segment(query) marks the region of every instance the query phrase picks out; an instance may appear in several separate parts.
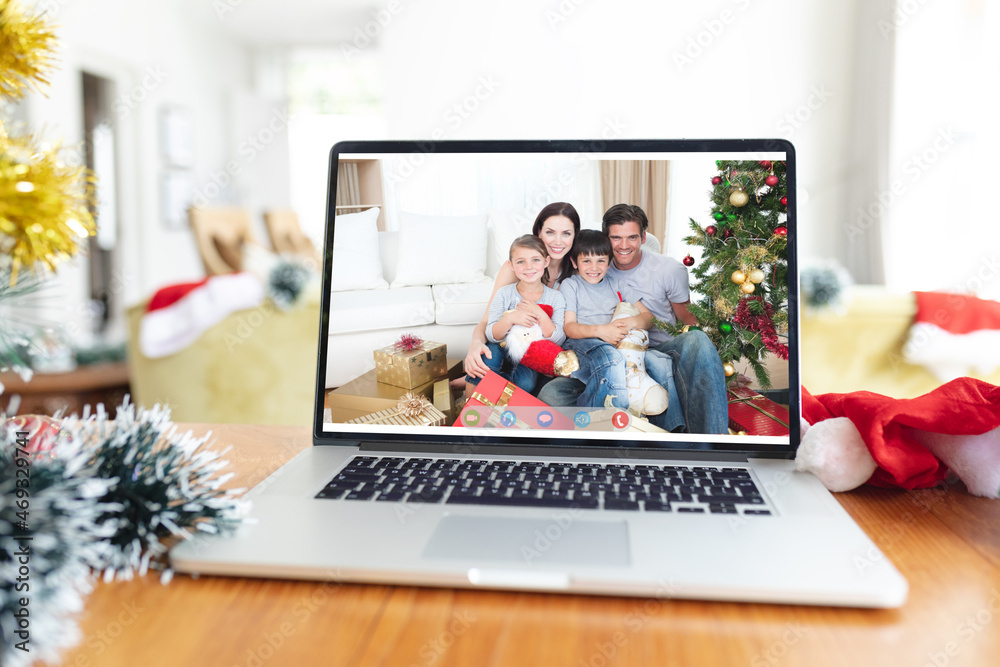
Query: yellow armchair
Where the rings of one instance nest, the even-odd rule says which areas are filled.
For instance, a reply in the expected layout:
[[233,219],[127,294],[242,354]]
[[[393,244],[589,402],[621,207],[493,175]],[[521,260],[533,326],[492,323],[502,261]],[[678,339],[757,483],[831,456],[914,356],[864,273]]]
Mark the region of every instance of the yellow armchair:
[[147,358],[139,349],[139,331],[147,303],[134,306],[127,311],[129,328],[128,361],[134,402],[148,407],[156,403],[168,405],[176,422],[311,425],[317,354],[319,304],[317,295],[298,307],[283,312],[268,299],[259,307],[233,313],[206,331],[191,345],[177,353],[159,358]]

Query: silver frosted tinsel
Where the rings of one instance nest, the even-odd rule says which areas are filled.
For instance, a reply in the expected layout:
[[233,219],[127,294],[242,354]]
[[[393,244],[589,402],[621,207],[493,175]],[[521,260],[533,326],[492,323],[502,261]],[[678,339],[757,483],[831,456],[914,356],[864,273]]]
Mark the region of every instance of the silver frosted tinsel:
[[312,277],[312,272],[302,259],[295,257],[283,257],[270,270],[268,277],[267,294],[276,305],[283,310],[291,308],[298,300]]
[[[80,642],[76,618],[98,572],[107,581],[144,575],[150,567],[164,568],[168,545],[200,531],[211,533],[227,532],[239,525],[247,503],[236,497],[242,490],[221,488],[233,475],[221,473],[229,463],[221,458],[226,453],[207,450],[208,436],[197,438],[189,433],[178,433],[166,408],[140,409],[126,401],[112,420],[100,405],[96,414],[58,420],[58,432],[32,440],[31,447],[39,451],[30,457],[30,509],[26,534],[17,524],[16,428],[11,420],[4,424],[0,441],[0,633],[0,665],[24,665],[36,659],[56,660],[60,650]],[[16,608],[23,593],[16,590],[19,565],[14,556],[22,535],[30,535],[31,654],[16,649]],[[160,580],[168,582],[171,572],[166,570]]]
[[[75,616],[83,609],[83,600],[93,587],[92,569],[102,567],[102,543],[112,535],[112,528],[100,518],[114,509],[99,502],[114,483],[96,477],[92,457],[75,440],[65,437],[56,451],[30,456],[28,511],[19,517],[17,490],[17,429],[9,423],[2,426],[0,438],[0,664],[12,667],[27,665],[35,660],[56,661],[62,649],[75,645],[81,639]],[[16,634],[19,629],[15,613],[19,613],[24,599],[28,600],[28,641]],[[29,548],[24,571],[17,558],[22,544]],[[25,518],[28,531],[18,530],[18,522]],[[31,536],[31,541],[15,538]]]

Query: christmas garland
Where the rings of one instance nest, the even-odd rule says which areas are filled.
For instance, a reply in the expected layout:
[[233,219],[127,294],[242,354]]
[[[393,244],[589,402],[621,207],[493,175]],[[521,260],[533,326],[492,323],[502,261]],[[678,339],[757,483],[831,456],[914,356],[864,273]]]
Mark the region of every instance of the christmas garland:
[[[206,439],[178,433],[165,408],[142,409],[125,402],[112,421],[101,406],[96,415],[55,420],[42,417],[16,418],[0,423],[0,665],[25,665],[37,658],[54,659],[58,651],[80,640],[74,617],[81,610],[83,597],[91,590],[95,573],[101,573],[105,581],[134,578],[156,568],[164,571],[161,580],[168,583],[172,574],[166,563],[167,544],[190,538],[195,532],[229,533],[239,525],[248,504],[236,497],[242,490],[221,488],[233,475],[221,472],[228,464],[220,453],[205,449]],[[19,649],[17,612],[25,607],[31,611],[30,653]],[[26,570],[25,579],[19,583],[17,576]]]
[[[738,303],[734,321],[737,325],[746,330],[759,334],[765,347],[780,359],[788,360],[788,347],[779,341],[773,321],[774,314],[772,306],[760,296],[747,296]],[[754,303],[760,304],[755,306]]]

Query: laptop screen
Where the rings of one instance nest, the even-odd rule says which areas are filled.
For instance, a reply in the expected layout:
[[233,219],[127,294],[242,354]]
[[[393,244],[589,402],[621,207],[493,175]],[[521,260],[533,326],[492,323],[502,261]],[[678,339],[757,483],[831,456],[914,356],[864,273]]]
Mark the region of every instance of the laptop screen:
[[795,179],[793,146],[781,140],[673,141],[431,142],[345,142],[332,149],[330,174],[316,424],[317,442],[342,442],[369,439],[416,442],[473,442],[520,446],[714,450],[788,454],[798,441],[797,292],[795,265]]

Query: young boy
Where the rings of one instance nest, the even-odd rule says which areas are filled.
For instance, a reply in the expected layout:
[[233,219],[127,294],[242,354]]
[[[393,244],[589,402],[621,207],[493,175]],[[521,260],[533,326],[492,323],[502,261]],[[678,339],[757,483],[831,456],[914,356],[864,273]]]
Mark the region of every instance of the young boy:
[[[586,388],[577,401],[577,405],[583,407],[605,407],[606,397],[611,396],[611,405],[625,409],[629,405],[624,358],[615,347],[633,328],[649,329],[652,324],[652,315],[631,289],[606,275],[612,259],[612,244],[604,233],[594,230],[581,230],[575,241],[571,260],[577,273],[562,282],[560,289],[566,303],[564,329],[567,339],[564,347],[576,351],[581,360],[581,369],[572,375],[586,384]],[[655,353],[647,355],[647,372],[659,383],[664,374],[672,372],[666,357],[659,357]],[[632,302],[639,311],[639,315],[611,321],[615,308],[620,301]]]

